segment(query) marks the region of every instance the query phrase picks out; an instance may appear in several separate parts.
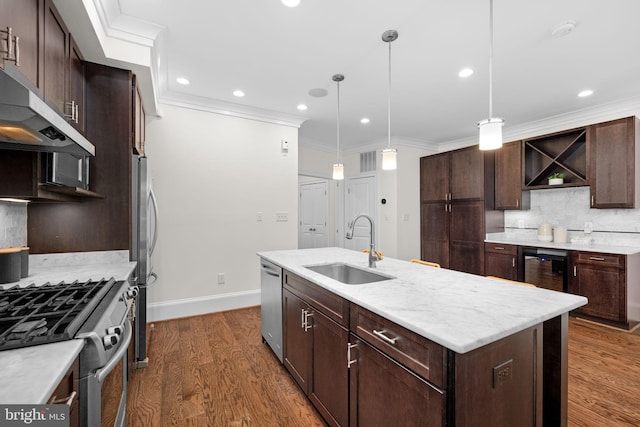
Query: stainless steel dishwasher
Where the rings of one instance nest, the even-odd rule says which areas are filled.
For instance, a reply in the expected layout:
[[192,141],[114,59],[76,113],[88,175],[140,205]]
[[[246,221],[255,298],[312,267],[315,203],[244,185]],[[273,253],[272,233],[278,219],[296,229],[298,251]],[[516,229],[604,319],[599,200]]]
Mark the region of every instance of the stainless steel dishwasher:
[[283,362],[283,354],[282,343],[283,339],[282,312],[282,269],[278,266],[268,261],[261,258],[261,330],[263,339],[271,348],[281,362]]

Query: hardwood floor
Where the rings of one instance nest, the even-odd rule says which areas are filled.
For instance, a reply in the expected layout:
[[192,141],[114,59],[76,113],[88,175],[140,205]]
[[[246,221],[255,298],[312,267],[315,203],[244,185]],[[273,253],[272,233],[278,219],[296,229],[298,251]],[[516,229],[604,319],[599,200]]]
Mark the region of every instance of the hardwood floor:
[[[154,323],[148,351],[150,362],[148,367],[131,373],[127,406],[127,426],[324,426],[323,421],[261,338],[259,306],[245,309]],[[624,426],[640,426],[640,335],[621,331],[576,319],[569,319],[569,427]]]

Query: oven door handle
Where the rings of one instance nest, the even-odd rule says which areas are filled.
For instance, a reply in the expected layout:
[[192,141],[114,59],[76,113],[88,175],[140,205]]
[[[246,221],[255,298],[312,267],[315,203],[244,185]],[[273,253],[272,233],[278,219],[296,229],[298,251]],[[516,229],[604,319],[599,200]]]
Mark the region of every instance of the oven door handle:
[[95,376],[100,384],[104,381],[104,380],[117,365],[122,358],[127,352],[132,336],[132,330],[131,323],[128,318],[124,324],[123,338],[120,342],[120,346],[109,361],[105,365],[104,367],[96,371]]

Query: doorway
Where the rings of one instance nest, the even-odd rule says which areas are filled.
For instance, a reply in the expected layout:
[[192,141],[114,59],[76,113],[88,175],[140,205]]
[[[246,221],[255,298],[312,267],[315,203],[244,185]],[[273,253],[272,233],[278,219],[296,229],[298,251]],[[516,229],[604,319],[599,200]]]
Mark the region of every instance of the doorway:
[[299,249],[326,247],[328,246],[327,226],[328,220],[328,180],[323,180],[314,182],[302,183],[299,186],[299,195],[300,199],[299,208]]
[[[377,222],[376,186],[375,175],[368,175],[352,178],[347,178],[346,183],[345,206],[345,234],[348,229],[351,221],[360,213],[367,213]],[[358,250],[368,249],[370,244],[369,238],[370,234],[370,223],[364,219],[359,219],[354,228],[353,239],[350,240],[344,239],[344,247],[349,249]]]

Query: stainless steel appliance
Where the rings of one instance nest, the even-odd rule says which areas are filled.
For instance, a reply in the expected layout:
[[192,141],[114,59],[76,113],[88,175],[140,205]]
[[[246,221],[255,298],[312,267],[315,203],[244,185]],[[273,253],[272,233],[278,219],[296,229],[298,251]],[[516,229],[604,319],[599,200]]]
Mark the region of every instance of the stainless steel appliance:
[[[113,278],[108,280],[66,283],[22,288],[14,287],[0,292],[0,350],[4,350],[74,339],[84,339],[85,344],[79,356],[80,396],[80,416],[82,425],[92,426],[103,425],[109,403],[115,401],[115,407],[109,412],[113,414],[111,425],[124,426],[126,407],[127,354],[131,337],[131,314],[137,292],[137,288],[124,281],[116,282]],[[106,380],[112,372],[117,372],[117,380],[122,386],[117,389],[117,398],[113,400],[112,391],[105,387]]]
[[147,302],[148,290],[157,281],[157,275],[153,270],[152,255],[156,245],[158,234],[158,210],[155,195],[153,191],[150,165],[147,157],[134,155],[132,161],[132,242],[131,259],[137,262],[136,279],[139,290],[136,308],[136,328],[134,335],[136,367],[140,368],[148,365],[147,348]]
[[45,183],[85,189],[89,189],[89,156],[76,155],[67,153],[41,153],[42,177]]
[[0,70],[0,148],[36,151],[61,152],[72,153],[82,156],[95,156],[95,147],[90,142],[38,96],[37,90],[21,77],[19,72],[12,73],[8,70]]
[[525,247],[523,249],[524,281],[535,285],[539,287],[562,292],[567,292],[567,263],[568,255],[566,251],[543,248],[537,248]]
[[266,260],[261,259],[261,330],[263,339],[272,349],[280,361],[283,362],[283,352],[282,343],[283,339],[282,322],[282,268]]

